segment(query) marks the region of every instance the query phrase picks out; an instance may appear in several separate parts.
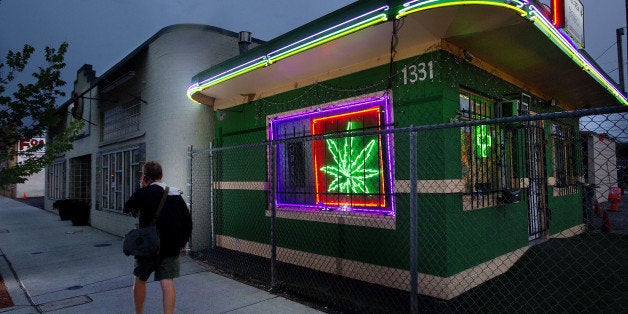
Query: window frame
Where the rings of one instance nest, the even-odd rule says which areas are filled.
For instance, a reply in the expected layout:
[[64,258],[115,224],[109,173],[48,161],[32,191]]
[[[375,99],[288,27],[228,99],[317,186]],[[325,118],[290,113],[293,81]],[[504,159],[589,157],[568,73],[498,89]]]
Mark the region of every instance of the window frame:
[[[483,125],[461,127],[461,173],[464,186],[463,199],[463,210],[471,210],[502,205],[519,201],[512,193],[521,188],[521,180],[517,178],[518,159],[516,155],[517,135],[516,128],[512,128],[508,125],[496,124],[481,124]],[[470,91],[465,89],[459,89],[459,109],[457,118],[462,121],[487,120],[495,118],[495,100]],[[482,134],[483,139],[476,139],[477,134]],[[486,159],[489,163],[483,163]]]
[[128,148],[111,151],[102,154],[100,158],[100,187],[99,191],[100,209],[118,212],[122,212],[124,203],[139,187],[139,179],[141,175],[141,168],[140,147],[136,146]]
[[552,150],[552,164],[554,180],[554,194],[558,196],[576,194],[578,191],[578,183],[580,179],[578,164],[580,159],[576,143],[578,139],[578,134],[574,127],[564,123],[552,121],[551,126]]
[[138,98],[133,100],[106,108],[101,113],[101,117],[100,142],[106,142],[113,141],[128,137],[130,134],[134,134],[140,130],[141,116],[141,102]]
[[[359,136],[343,137],[348,131],[338,131],[338,137],[319,139],[328,132],[315,132],[314,120],[359,113],[366,108],[379,108],[377,114],[378,124],[364,129],[359,129],[355,132],[374,130],[386,130],[392,128],[392,101],[389,94],[381,92],[357,97],[297,110],[275,114],[267,116],[267,135],[269,140],[276,143],[274,152],[269,150],[269,181],[275,183],[277,195],[271,197],[269,201],[276,209],[303,212],[308,211],[346,213],[359,216],[368,215],[395,216],[394,197],[394,171],[392,147],[392,133]],[[287,165],[289,157],[282,159],[282,154],[292,145],[300,146],[306,160],[299,169],[303,170],[305,183],[301,184],[302,190],[295,192],[312,195],[316,200],[321,193],[328,195],[329,191],[322,192],[318,191],[318,182],[311,184],[313,180],[317,180],[319,174],[316,170],[317,164],[311,161],[317,159],[313,155],[321,145],[326,148],[330,141],[368,137],[378,138],[379,165],[380,165],[378,177],[382,182],[377,193],[378,197],[383,195],[385,202],[359,204],[350,197],[338,198],[337,203],[329,202],[305,200],[301,202],[286,202],[284,196],[294,192],[281,189],[286,185],[284,181],[292,180],[290,175],[287,177],[281,174],[282,169],[293,169],[292,165]],[[294,125],[303,126],[299,132],[294,131],[279,133],[282,123],[291,124],[290,128],[295,129]],[[373,193],[346,193],[336,192],[340,196],[355,195],[370,195],[362,198],[372,197]],[[277,174],[277,181],[273,179],[273,168]]]
[[65,199],[65,188],[66,178],[65,174],[66,166],[65,160],[55,162],[48,167],[48,178],[47,191],[48,199],[55,200]]

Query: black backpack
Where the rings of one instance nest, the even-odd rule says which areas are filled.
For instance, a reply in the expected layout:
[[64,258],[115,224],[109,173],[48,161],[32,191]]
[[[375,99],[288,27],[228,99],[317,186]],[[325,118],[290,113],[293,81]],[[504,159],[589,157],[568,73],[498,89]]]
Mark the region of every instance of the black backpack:
[[161,246],[160,251],[160,255],[165,256],[169,256],[178,254],[180,249],[184,247],[190,238],[192,230],[192,219],[191,214],[186,204],[181,195],[168,195],[160,216],[156,224],[159,231]]

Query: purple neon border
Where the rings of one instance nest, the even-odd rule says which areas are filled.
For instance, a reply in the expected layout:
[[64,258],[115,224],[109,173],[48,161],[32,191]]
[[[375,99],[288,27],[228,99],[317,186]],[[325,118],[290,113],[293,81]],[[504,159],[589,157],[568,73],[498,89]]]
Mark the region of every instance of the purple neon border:
[[[268,131],[269,139],[274,141],[274,128],[277,123],[306,118],[314,116],[322,116],[332,114],[336,114],[361,109],[359,108],[368,107],[374,103],[379,103],[383,101],[385,129],[389,129],[392,122],[392,108],[390,100],[390,96],[386,94],[387,95],[373,96],[326,107],[275,117],[269,119]],[[388,174],[389,192],[390,209],[373,209],[369,207],[358,206],[350,207],[351,211],[378,213],[391,215],[395,216],[394,184],[394,168],[392,152],[392,134],[385,134],[386,142]],[[324,208],[342,208],[342,206],[328,206],[301,204],[279,203],[278,198],[274,200],[276,207],[297,208],[301,210],[320,210]],[[279,179],[277,183],[279,189]]]

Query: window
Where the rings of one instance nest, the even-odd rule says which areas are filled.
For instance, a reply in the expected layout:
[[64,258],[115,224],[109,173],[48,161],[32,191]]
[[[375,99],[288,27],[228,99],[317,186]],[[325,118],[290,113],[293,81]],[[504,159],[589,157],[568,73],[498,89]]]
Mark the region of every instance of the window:
[[[461,127],[462,175],[465,187],[465,196],[464,209],[471,209],[487,207],[517,201],[514,188],[519,187],[519,180],[515,180],[515,157],[513,153],[513,143],[516,143],[517,129],[508,125],[487,124]],[[487,119],[492,118],[494,109],[492,100],[466,91],[460,91],[460,104],[459,119],[467,121]]]
[[91,157],[89,154],[84,156],[78,157],[70,159],[69,170],[69,198],[89,201],[91,198]]
[[560,195],[577,193],[578,172],[577,160],[579,160],[576,148],[576,132],[574,128],[567,125],[557,123],[553,123],[552,127],[554,176],[556,181],[555,188],[559,188],[558,193]]
[[[366,131],[385,130],[391,126],[391,111],[389,98],[385,96],[375,96],[283,114],[268,117],[269,140],[288,140],[277,144],[274,162],[276,177],[277,193],[274,201],[277,208],[308,210],[345,211],[394,215],[393,196],[393,183],[391,148],[391,134],[359,135]],[[311,136],[334,135],[325,139],[312,139]]]
[[105,209],[122,211],[124,203],[139,186],[139,178],[141,175],[139,147],[130,149],[107,153],[102,155],[101,176],[101,208]]
[[139,100],[134,100],[123,104],[115,106],[104,111],[102,118],[101,142],[123,138],[134,132],[139,131],[140,113],[141,106]]
[[65,176],[65,160],[60,162],[56,162],[48,167],[47,181],[47,194],[49,199],[58,200],[64,198]]

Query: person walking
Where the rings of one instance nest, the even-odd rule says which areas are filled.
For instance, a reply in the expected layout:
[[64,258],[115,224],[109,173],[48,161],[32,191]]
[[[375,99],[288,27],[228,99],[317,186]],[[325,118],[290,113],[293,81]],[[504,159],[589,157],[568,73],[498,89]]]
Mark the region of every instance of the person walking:
[[123,212],[139,218],[139,228],[147,227],[153,220],[160,202],[165,193],[168,193],[156,223],[159,233],[160,245],[159,254],[151,256],[135,256],[133,294],[136,313],[143,313],[146,296],[146,282],[154,271],[154,280],[160,282],[163,298],[163,313],[173,313],[176,301],[176,293],[174,285],[174,278],[180,277],[179,255],[183,250],[191,234],[192,228],[192,222],[190,213],[179,189],[167,186],[162,180],[162,166],[157,161],[148,161],[143,165],[140,180],[140,187],[125,203]]

